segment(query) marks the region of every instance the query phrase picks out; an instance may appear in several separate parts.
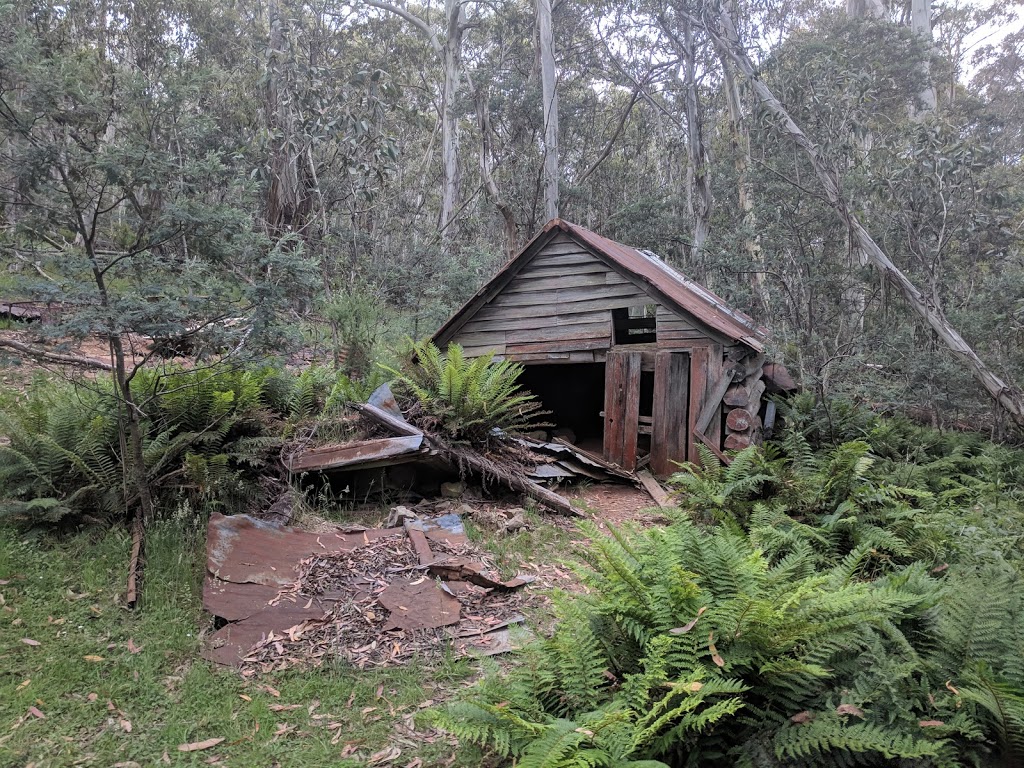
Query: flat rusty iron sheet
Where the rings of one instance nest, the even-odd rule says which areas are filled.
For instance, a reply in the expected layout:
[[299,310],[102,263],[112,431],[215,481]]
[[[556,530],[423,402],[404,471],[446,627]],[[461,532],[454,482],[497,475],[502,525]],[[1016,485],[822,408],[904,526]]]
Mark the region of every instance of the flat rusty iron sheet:
[[247,583],[266,585],[281,588],[295,581],[295,567],[301,560],[314,554],[332,554],[354,549],[375,539],[400,533],[403,529],[369,529],[355,533],[328,532],[314,533],[257,519],[247,515],[226,516],[214,513],[209,521],[207,545],[207,571],[213,578],[238,584]]

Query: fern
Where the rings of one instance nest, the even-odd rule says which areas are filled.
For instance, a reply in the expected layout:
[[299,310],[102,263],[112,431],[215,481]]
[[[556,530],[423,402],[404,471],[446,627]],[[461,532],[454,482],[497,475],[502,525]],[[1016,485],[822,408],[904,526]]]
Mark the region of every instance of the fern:
[[533,396],[519,388],[518,379],[523,369],[522,365],[508,361],[496,361],[492,352],[468,360],[459,344],[451,344],[444,354],[431,342],[413,345],[416,361],[401,371],[385,366],[418,402],[425,413],[453,439],[479,443],[487,442],[495,430],[505,433],[523,432],[537,427],[536,419],[542,412]]

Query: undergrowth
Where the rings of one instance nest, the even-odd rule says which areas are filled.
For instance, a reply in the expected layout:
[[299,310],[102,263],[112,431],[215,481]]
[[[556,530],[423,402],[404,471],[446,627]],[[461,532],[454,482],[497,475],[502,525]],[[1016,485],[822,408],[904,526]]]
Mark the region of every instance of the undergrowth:
[[556,596],[557,629],[528,648],[510,671],[492,670],[457,703],[433,714],[435,721],[462,739],[527,768],[578,766],[800,766],[804,765],[1015,766],[1024,758],[1024,615],[1020,451],[967,436],[937,435],[920,428],[852,413],[842,440],[822,441],[816,414],[798,404],[787,415],[791,427],[775,445],[741,451],[726,468],[708,453],[701,467],[687,464],[672,479],[680,509],[666,528],[603,531],[584,525],[590,545],[580,555],[579,573],[587,593]]
[[[298,373],[274,369],[250,370],[223,367],[191,370],[176,368],[144,369],[132,382],[134,395],[144,414],[143,425],[145,475],[161,510],[188,508],[208,511],[241,512],[264,506],[286,486],[279,459],[283,443],[311,423],[354,399],[362,399],[379,380],[355,381],[325,368],[310,368]],[[0,517],[30,525],[76,524],[92,521],[107,522],[123,518],[136,500],[123,472],[125,414],[106,381],[74,385],[65,382],[39,381],[0,412],[0,432],[7,440],[0,448]]]

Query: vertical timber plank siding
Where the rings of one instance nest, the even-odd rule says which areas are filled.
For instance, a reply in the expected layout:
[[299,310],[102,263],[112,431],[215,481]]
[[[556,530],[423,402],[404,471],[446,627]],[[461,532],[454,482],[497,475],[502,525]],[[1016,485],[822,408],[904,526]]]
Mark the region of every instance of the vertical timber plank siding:
[[[707,382],[712,386],[719,381],[724,371],[724,347],[719,344],[714,344],[709,349],[709,358],[707,366]],[[705,431],[705,435],[716,445],[721,449],[722,443],[722,423],[723,417],[721,404],[719,405],[709,425]]]
[[627,366],[628,380],[623,427],[624,429],[621,467],[630,472],[636,470],[638,446],[639,423],[640,384],[642,364],[642,356],[640,352],[625,353],[629,360]]
[[629,471],[635,470],[639,419],[639,389],[641,365],[641,356],[639,352],[612,351],[608,355],[606,364],[605,383],[604,458]]
[[655,476],[666,477],[678,469],[673,462],[684,462],[687,458],[687,446],[690,434],[689,409],[689,381],[690,355],[685,352],[658,351],[655,359],[653,424],[651,466]]
[[700,457],[696,447],[700,442],[694,435],[696,421],[702,409],[708,382],[708,370],[711,348],[707,346],[693,347],[691,354],[689,405],[689,414],[687,432],[687,455],[690,462],[700,464]]

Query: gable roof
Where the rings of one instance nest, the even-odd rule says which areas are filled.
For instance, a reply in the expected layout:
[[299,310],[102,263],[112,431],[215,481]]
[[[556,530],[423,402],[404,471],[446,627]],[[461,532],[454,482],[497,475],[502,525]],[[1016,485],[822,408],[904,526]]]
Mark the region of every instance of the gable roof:
[[763,343],[768,337],[768,330],[756,324],[752,318],[730,306],[721,298],[668,265],[654,254],[615,242],[581,226],[559,219],[553,219],[512,259],[487,283],[443,324],[432,338],[438,344],[447,343],[478,311],[503,290],[521,269],[559,232],[569,235],[602,261],[646,292],[671,311],[691,315],[708,327],[734,342],[742,343],[758,352],[763,351]]

